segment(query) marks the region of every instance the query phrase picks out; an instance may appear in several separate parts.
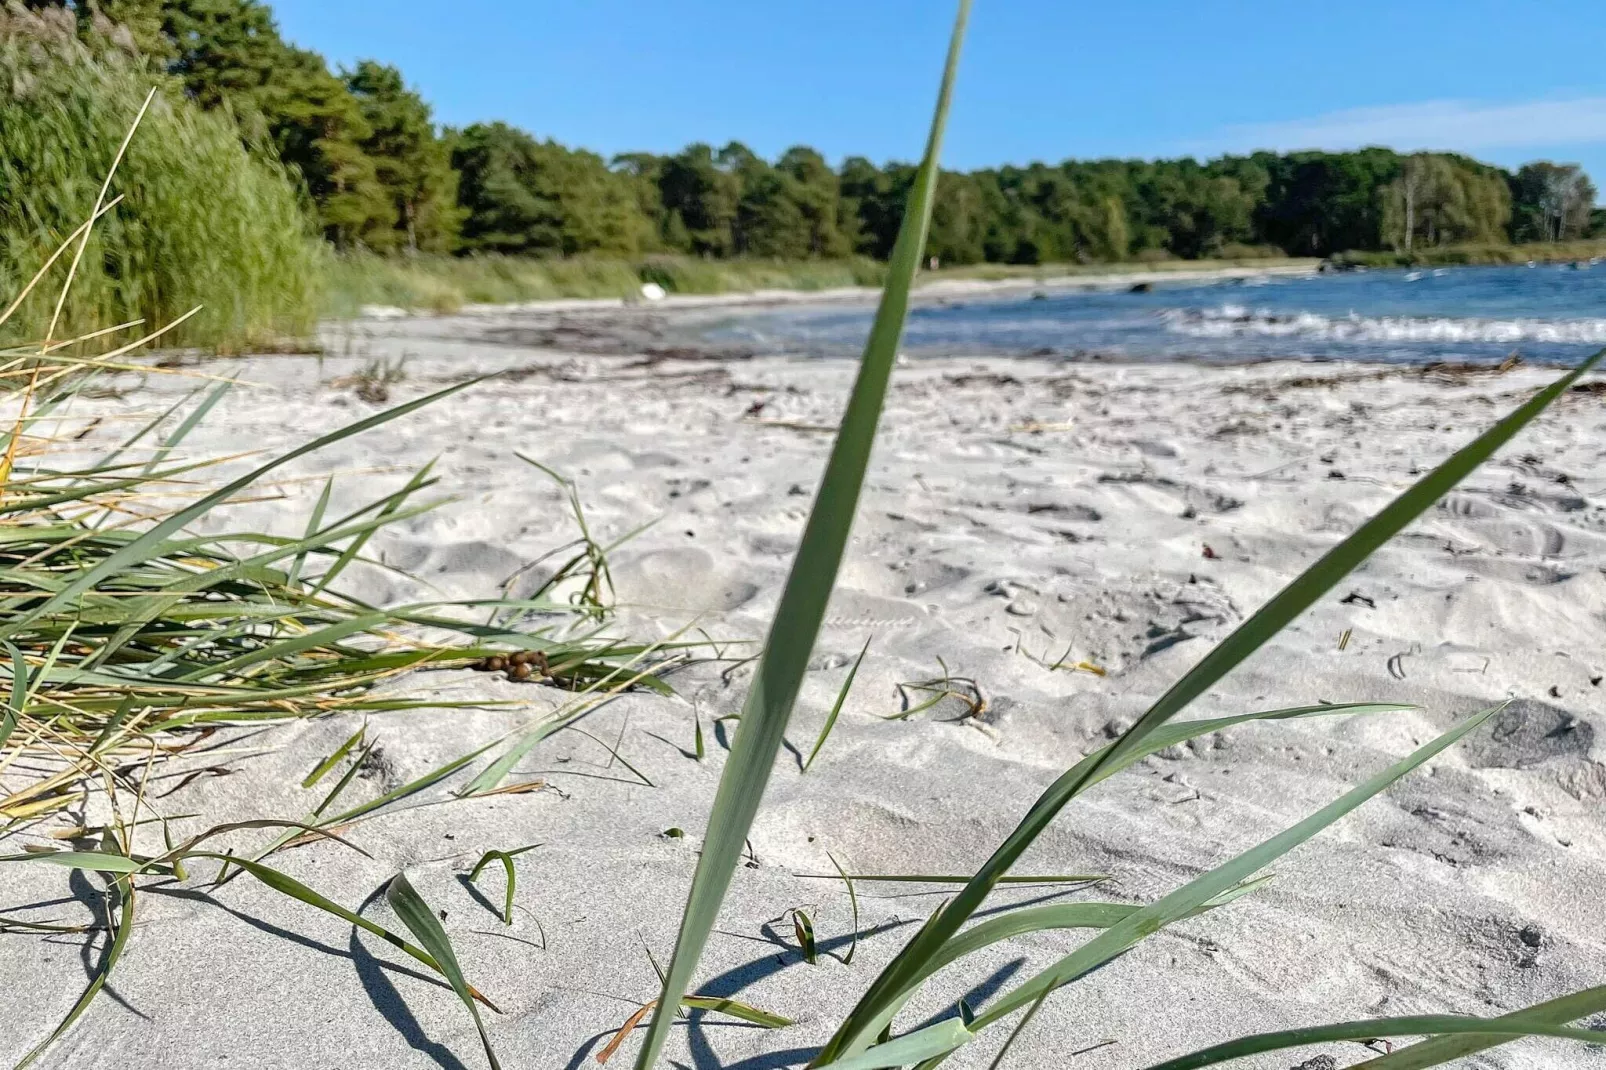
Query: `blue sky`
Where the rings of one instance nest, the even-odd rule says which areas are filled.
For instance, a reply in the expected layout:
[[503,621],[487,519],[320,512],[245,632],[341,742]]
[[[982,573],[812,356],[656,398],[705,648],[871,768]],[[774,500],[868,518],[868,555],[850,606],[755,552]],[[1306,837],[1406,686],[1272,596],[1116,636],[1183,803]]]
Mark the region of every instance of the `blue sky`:
[[[1462,151],[1509,167],[1534,157],[1580,162],[1606,187],[1606,5],[1596,0],[1388,0],[1300,3],[1290,0],[1146,0],[1092,3],[1069,0],[977,0],[944,162],[958,169],[1070,157],[1208,155],[1257,148],[1346,148],[1368,143]],[[837,160],[846,155],[908,159],[918,153],[952,10],[947,0],[674,0],[453,0],[271,0],[286,37],[341,64],[368,56],[398,65],[448,124],[501,118],[543,136],[609,154],[630,150],[672,151],[690,142],[741,140],[767,157],[802,142]]]

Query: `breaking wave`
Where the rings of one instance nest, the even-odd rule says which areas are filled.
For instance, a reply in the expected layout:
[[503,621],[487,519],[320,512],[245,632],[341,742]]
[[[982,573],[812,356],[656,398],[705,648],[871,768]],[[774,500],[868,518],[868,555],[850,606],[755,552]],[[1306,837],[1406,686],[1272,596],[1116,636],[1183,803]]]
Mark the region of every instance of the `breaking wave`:
[[1406,317],[1330,316],[1307,312],[1277,312],[1230,304],[1211,309],[1164,310],[1159,316],[1169,332],[1198,338],[1275,337],[1358,343],[1606,344],[1606,318],[1584,318],[1567,320]]

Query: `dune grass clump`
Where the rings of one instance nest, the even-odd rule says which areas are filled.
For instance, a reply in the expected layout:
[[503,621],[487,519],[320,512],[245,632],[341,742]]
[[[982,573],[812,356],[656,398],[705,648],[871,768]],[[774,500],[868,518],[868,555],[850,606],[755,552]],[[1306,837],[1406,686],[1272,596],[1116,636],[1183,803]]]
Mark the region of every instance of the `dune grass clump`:
[[813,291],[841,287],[880,285],[886,266],[864,257],[834,260],[712,260],[668,254],[629,259],[607,257],[533,258],[486,254],[464,257],[425,255],[401,258],[359,253],[342,254],[333,259],[325,311],[334,316],[355,316],[365,306],[385,306],[444,313],[474,304],[500,304],[568,298],[635,298],[644,283],[655,283],[671,294],[721,294],[773,289]]
[[1555,242],[1534,242],[1519,244],[1457,244],[1423,247],[1408,253],[1403,251],[1350,251],[1335,255],[1332,259],[1339,264],[1378,268],[1422,266],[1511,265],[1533,262],[1545,264],[1583,262],[1597,262],[1606,256],[1606,239],[1597,238]]
[[[405,403],[310,441],[204,493],[201,474],[230,458],[183,458],[183,442],[232,386],[215,378],[104,453],[85,459],[79,431],[96,423],[73,406],[126,364],[123,355],[173,331],[172,321],[117,344],[138,321],[73,335],[65,328],[72,290],[94,250],[93,224],[107,216],[109,176],[85,205],[86,218],[21,286],[0,321],[31,315],[56,342],[0,347],[0,774],[0,843],[44,829],[85,849],[53,851],[30,839],[0,862],[44,862],[95,872],[106,878],[108,943],[89,983],[65,1018],[18,1065],[28,1065],[88,1010],[127,949],[141,877],[184,880],[195,861],[215,861],[217,884],[245,873],[281,893],[377,935],[443,976],[474,1013],[490,1002],[465,982],[434,915],[400,874],[386,896],[416,944],[264,863],[274,852],[317,839],[352,846],[339,833],[441,784],[495,747],[499,740],[355,806],[341,798],[373,749],[366,726],[309,773],[301,787],[335,780],[305,816],[219,824],[175,843],[170,824],[146,795],[153,769],[167,758],[193,751],[221,730],[325,715],[487,705],[411,698],[377,686],[414,668],[481,668],[494,658],[540,664],[539,681],[572,693],[565,704],[515,735],[537,739],[569,724],[609,696],[638,685],[662,691],[668,643],[630,644],[601,633],[609,608],[606,552],[583,527],[576,541],[553,552],[562,560],[529,598],[423,602],[383,609],[341,592],[340,578],[349,567],[374,567],[362,552],[377,532],[443,504],[420,497],[436,484],[428,465],[396,491],[340,516],[328,515],[335,477],[329,477],[300,537],[226,528],[201,536],[192,528],[284,465],[475,385],[471,380]],[[503,755],[455,797],[531,791],[529,783],[503,784],[515,759]],[[280,835],[248,854],[219,851],[208,841],[249,830],[278,830]],[[40,924],[0,914],[0,932],[95,933],[101,928]],[[46,293],[40,282],[64,269],[67,281]],[[154,855],[138,846],[154,834],[166,845]],[[110,165],[114,174],[135,132],[131,129]]]
[[[204,113],[183,99],[181,87],[163,82],[119,168],[118,199],[97,223],[54,337],[73,337],[137,318],[149,324],[166,323],[201,305],[201,311],[169,334],[168,343],[238,349],[312,334],[325,255],[311,235],[294,186],[281,168],[246,152],[235,126],[225,115]],[[152,77],[108,59],[96,62],[78,42],[22,32],[26,14],[0,12],[0,177],[0,294],[15,295],[37,269],[40,250],[54,248],[87,218],[118,146],[151,87]],[[43,340],[51,320],[50,302],[37,302],[21,308],[5,327],[6,341]]]

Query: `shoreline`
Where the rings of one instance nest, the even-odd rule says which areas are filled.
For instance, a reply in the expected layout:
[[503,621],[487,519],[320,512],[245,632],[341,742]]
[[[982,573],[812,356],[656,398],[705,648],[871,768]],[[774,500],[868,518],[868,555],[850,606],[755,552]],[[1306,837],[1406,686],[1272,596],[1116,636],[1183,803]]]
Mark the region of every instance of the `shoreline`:
[[[442,318],[457,315],[479,316],[521,312],[542,313],[600,311],[627,308],[685,309],[780,306],[805,304],[872,303],[881,295],[881,288],[855,286],[815,290],[769,289],[717,294],[670,294],[657,301],[619,298],[564,298],[493,304],[467,304],[450,313],[381,305],[364,305],[352,320],[329,320],[326,324],[412,318]],[[1319,261],[1312,260],[1307,264],[1161,269],[1139,269],[1032,277],[984,279],[952,278],[922,274],[911,297],[913,304],[959,297],[1005,296],[1029,291],[1114,291],[1140,284],[1209,282],[1272,277],[1303,277],[1318,274]]]
[[[867,307],[880,291],[844,288],[824,291],[759,291],[743,294],[671,296],[655,302],[628,302],[617,299],[569,299],[468,307],[455,312],[414,313],[392,310],[361,319],[325,321],[318,340],[325,354],[345,352],[362,340],[385,346],[388,340],[422,337],[485,345],[677,364],[743,362],[770,358],[797,362],[855,363],[858,353],[773,349],[738,340],[713,340],[699,332],[735,311],[815,307]],[[1344,354],[1252,353],[1228,358],[1209,352],[1178,352],[1155,356],[1080,347],[1022,346],[1014,350],[953,347],[952,351],[913,350],[899,358],[906,365],[966,359],[1039,362],[1055,366],[1141,366],[1190,365],[1204,367],[1274,366],[1285,362],[1310,366],[1397,369],[1402,373],[1491,372],[1507,364],[1543,369],[1571,367],[1575,356],[1532,355],[1509,350],[1488,361],[1447,356],[1413,360],[1383,355],[1380,346]],[[1309,277],[1309,270],[1289,268],[1248,273],[1232,268],[1205,272],[1127,273],[1048,280],[941,280],[917,292],[910,303],[917,307],[1018,298],[1021,294],[1081,291],[1118,292],[1138,283],[1218,281],[1260,277]]]

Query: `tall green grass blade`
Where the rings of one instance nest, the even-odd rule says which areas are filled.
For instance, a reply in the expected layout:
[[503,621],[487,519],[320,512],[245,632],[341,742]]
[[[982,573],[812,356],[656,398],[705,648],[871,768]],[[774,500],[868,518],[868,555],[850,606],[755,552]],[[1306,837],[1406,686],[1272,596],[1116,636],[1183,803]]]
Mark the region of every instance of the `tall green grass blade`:
[[480,1036],[491,1070],[501,1069],[472,992],[463,975],[448,937],[433,912],[402,873],[398,873],[388,887],[386,897],[392,909],[419,941],[436,959],[442,972],[470,1013]]
[[217,384],[207,395],[162,442],[144,467],[143,472],[147,474],[151,473],[165,461],[167,457],[200,423],[222,399],[232,387],[232,383],[226,381]]
[[752,684],[720,783],[665,984],[636,1063],[638,1070],[650,1070],[662,1050],[676,1005],[687,991],[733,875],[764,792],[845,551],[907,311],[909,295],[926,240],[938,172],[941,144],[970,1],[960,1],[925,154],[911,189],[904,218],[890,261],[888,279],[847,407]]
[[[1505,707],[1501,705],[1482,710],[1297,824],[1193,880],[1154,903],[1131,914],[1020,986],[1012,989],[976,1018],[973,1028],[976,1032],[1028,1005],[1044,995],[1106,964],[1160,929],[1184,917],[1211,900],[1226,893],[1287,852],[1306,841],[1447,748]],[[869,1022],[849,1037],[850,1051],[862,1049],[872,1038]],[[832,1059],[822,1054],[818,1065],[836,1065]]]
[[[1354,1066],[1351,1070],[1421,1070],[1442,1065],[1521,1038],[1509,1035],[1474,1034],[1436,1037]],[[1552,1026],[1565,1024],[1606,1010],[1606,986],[1597,986],[1540,1003],[1492,1020],[1497,1023],[1534,1022]]]
[[337,749],[318,764],[301,783],[302,789],[309,789],[314,786],[330,771],[341,762],[352,749],[363,741],[366,731],[366,726],[362,726],[342,743]]
[[[336,478],[332,474],[327,477],[319,497],[309,517],[304,537],[310,540],[319,529],[329,504]],[[298,582],[308,554],[303,550],[294,557],[288,570],[286,581],[286,587],[294,587]]]
[[1606,355],[1603,349],[1548,386],[1434,469],[1292,581],[1195,665],[1095,761],[1079,763],[1047,789],[1016,828],[953,901],[943,908],[935,925],[915,936],[880,974],[820,1057],[825,1060],[840,1053],[846,1036],[861,1034],[863,1025],[929,956],[959,929],[985,899],[989,890],[1071,800],[1109,773],[1105,771],[1145,745],[1147,738],[1286,626],[1350,572],[1498,450]]
[[1267,1052],[1324,1043],[1407,1036],[1455,1036],[1481,1040],[1500,1038],[1508,1040],[1529,1036],[1544,1036],[1575,1040],[1598,1045],[1606,1041],[1606,1032],[1553,1025],[1522,1015],[1492,1019],[1445,1015],[1422,1015],[1364,1020],[1264,1033],[1240,1038],[1153,1065],[1147,1070],[1194,1070]]
[[378,745],[376,741],[365,746],[355,759],[312,811],[312,818],[320,818],[336,801],[362,769],[370,756]]
[[823,725],[815,743],[801,769],[806,774],[823,747],[836,722],[852,686],[857,673],[867,653],[870,642],[868,637],[850,670]]
[[408,497],[426,485],[435,462],[431,461],[418,470],[397,495],[393,496],[380,511],[373,524],[364,531],[355,536],[339,556],[313,585],[311,594],[315,596],[325,591],[356,558],[378,528],[390,522],[393,516],[401,507]]

